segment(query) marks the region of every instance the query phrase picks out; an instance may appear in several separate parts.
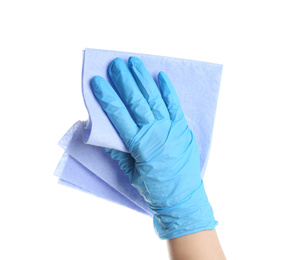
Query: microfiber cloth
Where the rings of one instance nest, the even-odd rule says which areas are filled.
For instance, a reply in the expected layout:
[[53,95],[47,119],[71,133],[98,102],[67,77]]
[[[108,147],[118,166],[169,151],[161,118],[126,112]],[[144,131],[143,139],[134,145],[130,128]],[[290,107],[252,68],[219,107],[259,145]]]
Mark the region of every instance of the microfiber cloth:
[[94,195],[104,199],[127,207],[144,214],[151,216],[154,214],[148,209],[146,211],[138,206],[133,202],[124,196],[101,179],[94,174],[81,164],[77,161],[70,155],[65,151],[55,171],[55,175],[59,177],[59,183]]
[[[60,184],[76,187],[96,195],[96,191],[91,188],[95,181],[97,189],[103,191],[97,196],[107,199],[113,197],[106,191],[106,187],[117,191],[119,196],[110,200],[151,216],[151,211],[137,191],[129,182],[127,177],[114,161],[107,155],[102,147],[106,147],[128,152],[127,148],[92,93],[90,82],[94,75],[99,75],[103,77],[113,85],[107,73],[108,66],[113,59],[120,57],[126,62],[130,56],[137,56],[143,61],[147,69],[156,81],[159,71],[164,71],[172,81],[177,93],[188,124],[195,136],[200,152],[201,177],[204,176],[210,149],[212,135],[222,70],[222,65],[213,63],[143,54],[91,49],[85,49],[83,55],[82,92],[85,104],[89,114],[89,119],[84,122],[79,121],[64,135],[59,144],[71,158],[75,160],[75,164],[68,164],[63,167],[57,167],[58,175],[61,179]],[[88,182],[85,181],[87,174],[96,177]],[[82,168],[86,169],[74,178],[75,174]],[[130,200],[134,204],[127,204],[126,199]],[[62,176],[68,176],[67,180],[63,179]],[[70,174],[64,174],[67,170]],[[66,159],[62,157],[61,161]]]
[[[59,142],[59,145],[65,150],[66,154],[71,156],[76,162],[75,166],[72,160],[69,164],[69,156],[63,155],[54,175],[61,176],[66,180],[84,189],[88,190],[92,192],[94,186],[103,188],[106,193],[112,189],[121,194],[124,200],[128,199],[140,208],[152,215],[152,213],[147,204],[137,190],[130,184],[128,176],[121,170],[117,162],[112,159],[109,154],[105,152],[104,148],[98,146],[88,145],[83,142],[83,121],[77,121],[66,133]],[[120,203],[118,195],[115,202]],[[83,169],[85,173],[83,174]]]

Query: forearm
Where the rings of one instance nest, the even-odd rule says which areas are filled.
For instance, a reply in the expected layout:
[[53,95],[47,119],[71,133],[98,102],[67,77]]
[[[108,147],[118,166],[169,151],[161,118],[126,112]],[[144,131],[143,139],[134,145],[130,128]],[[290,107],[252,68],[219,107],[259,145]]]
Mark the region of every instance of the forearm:
[[167,242],[170,258],[172,260],[224,260],[226,259],[217,236],[215,228],[212,230],[205,230],[191,234],[167,240]]

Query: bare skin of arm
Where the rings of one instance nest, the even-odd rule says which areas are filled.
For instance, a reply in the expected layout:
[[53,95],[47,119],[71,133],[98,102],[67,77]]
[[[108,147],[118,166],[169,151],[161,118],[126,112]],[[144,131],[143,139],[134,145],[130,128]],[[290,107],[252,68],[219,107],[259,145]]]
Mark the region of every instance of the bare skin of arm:
[[226,260],[222,249],[215,229],[211,230],[206,230],[187,235],[167,240],[168,249],[170,257],[170,260]]

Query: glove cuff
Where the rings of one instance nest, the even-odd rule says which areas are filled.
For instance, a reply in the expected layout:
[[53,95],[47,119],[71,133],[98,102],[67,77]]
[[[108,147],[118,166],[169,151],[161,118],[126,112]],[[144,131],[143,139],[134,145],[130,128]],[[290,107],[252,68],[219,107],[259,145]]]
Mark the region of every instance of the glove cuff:
[[155,214],[153,219],[155,231],[160,239],[170,239],[193,233],[204,230],[214,229],[218,223],[214,217],[212,208],[208,200],[204,187],[203,181],[201,179],[201,185],[183,200],[174,206],[162,209],[153,210]]

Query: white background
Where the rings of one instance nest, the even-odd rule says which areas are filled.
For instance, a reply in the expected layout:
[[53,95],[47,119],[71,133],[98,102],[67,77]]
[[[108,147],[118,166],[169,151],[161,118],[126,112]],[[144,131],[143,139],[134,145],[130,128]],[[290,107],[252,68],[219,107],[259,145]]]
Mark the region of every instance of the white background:
[[74,122],[88,118],[81,94],[82,49],[93,48],[144,53],[193,59],[223,64],[224,67],[211,152],[205,179],[206,190],[219,224],[217,230],[223,248],[228,259],[297,259],[296,219],[297,129],[296,125],[297,99],[296,7],[293,1],[113,1],[1,1],[0,7],[1,45],[0,67],[1,159],[0,192],[0,259],[168,259],[166,242],[157,239],[150,219],[123,207],[57,184],[57,178],[52,175],[63,152],[56,143]]

